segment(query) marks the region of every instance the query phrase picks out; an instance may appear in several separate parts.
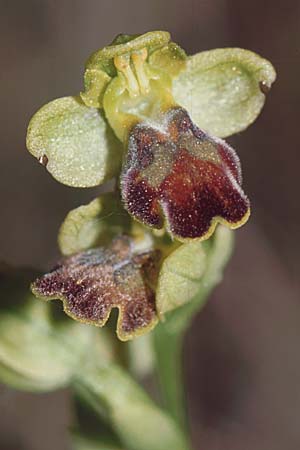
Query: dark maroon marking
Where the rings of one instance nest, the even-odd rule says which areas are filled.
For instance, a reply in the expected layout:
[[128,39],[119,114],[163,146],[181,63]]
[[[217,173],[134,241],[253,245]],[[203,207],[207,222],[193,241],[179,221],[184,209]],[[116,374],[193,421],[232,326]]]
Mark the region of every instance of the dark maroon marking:
[[125,333],[129,333],[137,329],[141,329],[147,326],[153,319],[153,315],[152,310],[155,303],[155,295],[150,289],[147,296],[148,300],[147,304],[143,299],[141,301],[137,300],[128,304],[123,314],[122,327]]
[[39,297],[50,299],[58,298],[64,301],[66,312],[74,318],[84,322],[93,323],[97,325],[104,325],[112,308],[117,307],[121,308],[123,319],[121,326],[121,335],[125,336],[150,325],[156,318],[154,293],[150,285],[156,282],[157,272],[157,267],[160,256],[157,251],[151,251],[140,254],[133,254],[127,237],[119,237],[113,241],[109,248],[100,248],[77,254],[67,258],[52,271],[37,279],[32,286],[33,292]]
[[174,235],[186,238],[194,238],[205,235],[209,229],[213,218],[218,216],[223,218],[230,223],[237,223],[244,217],[248,209],[248,203],[232,185],[229,179],[220,167],[214,164],[191,157],[185,150],[180,156],[174,165],[172,174],[167,177],[160,188],[160,196],[165,206],[165,213],[172,232]]
[[124,175],[122,181],[122,193],[126,195],[127,201],[126,205],[128,212],[142,222],[159,229],[163,226],[163,222],[159,212],[159,205],[156,191],[149,186],[145,180],[137,181],[139,174],[135,170],[136,176],[132,170],[130,176]]
[[[249,201],[242,191],[240,187],[242,181],[240,163],[238,158],[234,151],[226,142],[208,135],[193,124],[187,112],[181,108],[176,108],[165,114],[165,128],[164,133],[154,128],[140,124],[133,128],[129,138],[127,159],[124,165],[121,180],[122,197],[126,208],[133,216],[147,225],[160,229],[163,225],[162,209],[169,224],[170,231],[179,238],[198,238],[204,236],[209,229],[215,217],[221,217],[231,225],[239,224],[244,218],[249,208]],[[152,165],[158,148],[166,152],[172,160],[170,171],[159,185],[150,185],[144,174],[144,170]],[[210,150],[206,149],[205,143],[210,143]],[[159,168],[159,163],[154,166]]]

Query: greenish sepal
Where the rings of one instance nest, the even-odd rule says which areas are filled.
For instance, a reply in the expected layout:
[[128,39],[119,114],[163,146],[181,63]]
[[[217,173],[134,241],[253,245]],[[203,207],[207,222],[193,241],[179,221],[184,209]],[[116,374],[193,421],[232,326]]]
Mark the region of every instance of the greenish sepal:
[[118,194],[107,193],[95,199],[88,204],[80,206],[69,212],[59,230],[58,241],[61,252],[65,255],[69,255],[95,247],[104,245],[110,242],[116,235],[124,233],[129,233],[131,225],[131,218],[122,207]]
[[198,53],[188,58],[186,70],[181,72],[178,78],[173,80],[173,95],[177,103],[187,109],[195,123],[202,129],[216,136],[225,137],[241,131],[248,127],[258,116],[265,102],[265,92],[269,90],[276,77],[275,71],[271,63],[253,52],[238,48],[224,48]]
[[69,186],[78,187],[89,187],[98,185],[116,175],[119,171],[122,157],[122,148],[106,121],[102,112],[94,108],[87,107],[79,97],[64,97],[53,101],[42,107],[32,118],[29,124],[26,141],[28,150],[43,164],[56,180]]

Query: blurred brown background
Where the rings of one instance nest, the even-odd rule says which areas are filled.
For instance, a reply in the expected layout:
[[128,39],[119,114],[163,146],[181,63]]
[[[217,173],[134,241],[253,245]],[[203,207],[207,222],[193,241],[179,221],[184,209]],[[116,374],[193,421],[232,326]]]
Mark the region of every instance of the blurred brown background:
[[[196,450],[300,450],[300,374],[299,223],[299,170],[300,156],[298,140],[300,109],[300,0],[249,0],[138,0],[0,0],[1,58],[1,167],[0,186],[2,210],[0,225],[0,259],[19,265],[48,266],[57,256],[56,234],[60,223],[68,210],[92,198],[98,189],[81,190],[68,188],[56,183],[25,150],[25,132],[29,118],[40,106],[53,98],[77,93],[81,88],[84,62],[90,53],[108,43],[119,33],[140,33],[154,29],[168,29],[175,40],[190,53],[217,47],[238,46],[254,50],[272,61],[278,71],[278,78],[270,94],[262,115],[250,129],[230,140],[239,153],[243,166],[245,189],[252,201],[252,219],[237,235],[236,251],[225,278],[202,313],[195,320],[186,343],[186,372],[193,441]],[[69,422],[68,393],[62,392],[40,396],[18,393],[0,386],[0,450],[68,450],[66,426]]]

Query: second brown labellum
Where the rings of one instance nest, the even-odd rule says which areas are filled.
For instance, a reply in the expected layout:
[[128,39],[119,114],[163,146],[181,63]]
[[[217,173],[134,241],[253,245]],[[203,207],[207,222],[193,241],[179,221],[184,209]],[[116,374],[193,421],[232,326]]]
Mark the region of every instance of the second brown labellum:
[[119,308],[119,315],[117,327],[118,337],[122,340],[127,340],[151,330],[157,324],[154,289],[158,272],[157,268],[161,252],[154,250],[138,253],[134,251],[132,243],[129,237],[123,235],[114,239],[108,247],[100,247],[76,254],[62,260],[53,270],[39,278],[32,285],[32,291],[38,297],[46,300],[59,299],[63,301],[65,312],[74,319],[84,323],[102,326],[106,323],[113,308]]

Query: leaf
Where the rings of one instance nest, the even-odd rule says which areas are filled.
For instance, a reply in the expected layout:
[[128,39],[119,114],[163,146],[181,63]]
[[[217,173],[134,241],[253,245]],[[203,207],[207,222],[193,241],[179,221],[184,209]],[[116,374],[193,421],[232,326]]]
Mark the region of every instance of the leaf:
[[[109,421],[126,449],[131,450],[164,450],[168,449],[177,450],[188,450],[188,445],[185,438],[179,428],[171,418],[163,411],[159,409],[129,375],[119,367],[114,365],[100,368],[95,367],[88,367],[77,374],[74,380],[74,387],[80,396],[85,396],[90,405],[98,412],[97,405],[98,402],[105,405],[109,416]],[[92,403],[89,402],[93,399]]]
[[98,326],[105,325],[113,308],[119,308],[119,316],[117,326],[117,333],[120,340],[127,340],[150,331],[157,324],[157,319],[155,307],[155,297],[153,288],[156,278],[158,261],[160,257],[159,252],[151,250],[136,253],[132,240],[125,235],[116,237],[108,247],[101,247],[71,256],[58,264],[53,270],[39,278],[32,284],[32,291],[38,297],[45,300],[59,299],[63,301],[65,313],[74,319],[81,322]]
[[216,136],[225,137],[241,131],[248,127],[258,116],[265,102],[265,94],[270,88],[276,77],[275,71],[271,63],[250,51],[237,48],[225,48],[202,52],[188,58],[186,70],[180,73],[179,77],[173,81],[173,93],[176,102],[188,110],[192,118],[199,127]]
[[130,226],[130,218],[127,213],[123,210],[119,198],[113,194],[105,194],[100,197],[95,199],[86,205],[83,205],[69,212],[59,230],[58,241],[61,252],[65,255],[70,255],[94,247],[103,245],[109,242],[114,237],[129,230]]
[[29,292],[29,281],[35,275],[31,272],[25,271],[16,273],[13,269],[2,269],[1,277],[0,330],[0,380],[5,383],[18,389],[39,392],[53,390],[68,384],[74,372],[86,354],[88,349],[92,359],[96,353],[104,363],[111,360],[110,343],[103,334],[99,340],[92,329],[68,319],[60,310],[38,300]]
[[114,176],[119,171],[122,154],[121,145],[117,140],[105,120],[103,115],[99,110],[85,106],[79,97],[64,97],[53,101],[45,105],[34,115],[29,124],[27,135],[27,148],[47,169],[57,181],[72,187],[89,187],[98,185]]

